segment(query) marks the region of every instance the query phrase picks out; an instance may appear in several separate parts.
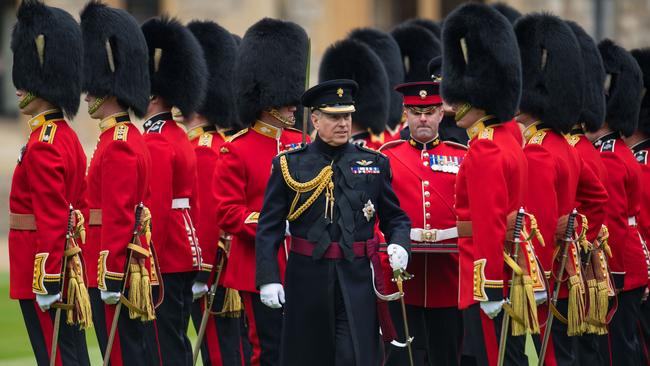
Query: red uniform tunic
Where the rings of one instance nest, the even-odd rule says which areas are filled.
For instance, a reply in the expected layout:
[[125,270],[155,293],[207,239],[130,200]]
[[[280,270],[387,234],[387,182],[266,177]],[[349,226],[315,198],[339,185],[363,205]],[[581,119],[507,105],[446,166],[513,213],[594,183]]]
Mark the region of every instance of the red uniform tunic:
[[393,140],[387,132],[383,132],[378,135],[376,135],[369,131],[364,131],[356,133],[351,136],[351,142],[363,146],[370,148],[374,150],[378,150],[387,142]]
[[599,152],[593,145],[584,135],[583,129],[574,129],[567,138],[569,144],[573,146],[586,164],[589,166],[599,179],[604,186],[606,186],[607,180],[607,170],[603,162]]
[[648,279],[648,259],[639,235],[636,223],[637,218],[640,214],[642,173],[641,168],[631,151],[625,144],[617,133],[611,133],[601,137],[594,142],[594,146],[600,150],[601,156],[608,172],[608,181],[606,186],[609,196],[606,223],[609,230],[609,243],[612,253],[609,263],[616,288],[623,289],[627,291],[647,285]]
[[[450,142],[442,142],[437,138],[430,143],[422,144],[412,139],[396,141],[384,145],[380,150],[389,158],[393,177],[393,188],[400,202],[401,207],[406,213],[412,222],[411,239],[412,243],[434,243],[433,238],[425,239],[426,234],[434,235],[430,230],[445,230],[444,235],[451,235],[449,239],[436,241],[435,244],[447,244],[455,246],[457,242],[456,221],[456,212],[454,208],[454,191],[456,175],[467,150],[466,146]],[[404,283],[405,291],[405,302],[410,305],[428,308],[457,307],[458,301],[458,253],[417,253],[413,252],[407,270],[415,277]],[[391,283],[392,274],[387,255],[383,254],[382,259],[383,272],[386,277],[385,283]]]
[[150,117],[144,125],[145,130],[144,138],[152,158],[151,202],[149,205],[153,219],[152,224],[153,228],[152,237],[159,259],[161,273],[175,273],[199,270],[201,265],[201,254],[193,223],[196,214],[189,209],[193,207],[198,208],[197,193],[197,181],[196,156],[184,129],[173,120],[171,113],[166,112]]
[[[90,209],[87,245],[83,248],[88,267],[89,287],[97,287],[102,290],[119,292],[127,253],[126,247],[132,240],[135,217],[135,207],[142,202],[146,204],[149,197],[149,179],[151,171],[151,158],[141,133],[130,121],[127,113],[119,113],[103,120],[100,125],[100,134],[97,145],[90,162],[87,178],[88,190],[88,205]],[[140,241],[142,246],[148,248],[145,237],[141,236]]]
[[648,139],[631,146],[637,161],[640,164],[642,173],[642,193],[640,209],[640,213],[638,217],[638,227],[641,234],[646,243],[650,238],[650,168],[648,156],[648,152],[650,149],[650,139]]
[[86,156],[75,132],[63,118],[63,114],[58,110],[49,110],[36,116],[29,121],[31,132],[27,143],[22,149],[14,172],[9,200],[9,206],[11,214],[32,215],[30,220],[36,229],[18,229],[12,216],[8,239],[10,267],[10,298],[15,299],[34,299],[36,294],[55,294],[61,292],[60,283],[62,260],[66,238],[70,204],[75,209],[86,211],[86,185],[84,179],[86,164]]
[[[595,173],[585,164],[576,150],[572,148],[564,136],[551,130],[541,122],[528,127],[524,132],[526,143],[524,152],[528,162],[529,174],[529,182],[526,201],[526,209],[536,217],[540,231],[547,246],[536,245],[536,250],[545,271],[550,275],[555,247],[555,236],[558,220],[561,216],[568,215],[578,204],[581,210],[579,213],[587,217],[589,225],[586,239],[592,242],[596,238],[605,219],[604,208],[607,202],[607,192]],[[579,254],[575,245],[570,252],[570,264],[580,274]],[[569,293],[563,292],[559,297],[566,298]]]
[[[479,121],[467,130],[470,137],[469,149],[457,176],[456,187],[456,208],[458,221],[472,221],[472,236],[458,238],[460,267],[459,294],[459,308],[464,309],[479,301],[498,301],[504,298],[504,282],[510,278],[511,270],[506,270],[503,257],[508,215],[524,206],[526,190],[528,186],[528,165],[520,145],[508,124],[492,124],[488,126]],[[494,119],[486,123],[497,123]]]
[[[219,131],[213,126],[200,126],[190,130],[187,134],[196,154],[197,166],[198,186],[201,187],[198,192],[198,199],[200,210],[194,214],[198,219],[196,229],[202,256],[202,269],[196,280],[205,283],[209,283],[208,278],[215,263],[216,254],[221,231],[217,224],[216,201],[212,188],[212,183],[216,170],[216,166],[220,147],[226,142],[228,138],[224,131]],[[219,283],[223,283],[223,276],[221,276]]]
[[[250,292],[256,292],[255,281],[255,236],[259,214],[262,207],[266,185],[270,176],[272,159],[280,152],[300,146],[302,137],[300,131],[288,129],[279,129],[257,120],[253,127],[241,131],[233,136],[230,142],[224,143],[220,149],[220,155],[213,181],[213,190],[216,197],[217,225],[223,230],[233,235],[229,263],[224,276],[224,287]],[[282,275],[286,266],[286,255],[283,249],[279,251],[278,259]]]

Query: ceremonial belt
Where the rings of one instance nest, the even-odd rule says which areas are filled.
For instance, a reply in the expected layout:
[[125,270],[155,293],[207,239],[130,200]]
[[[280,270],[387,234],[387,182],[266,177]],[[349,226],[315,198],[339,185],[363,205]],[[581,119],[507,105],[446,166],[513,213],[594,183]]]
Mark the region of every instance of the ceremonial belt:
[[[315,244],[305,239],[297,237],[291,237],[291,251],[302,255],[311,257],[316,246]],[[342,259],[345,257],[342,249],[338,242],[332,242],[330,244],[321,258],[330,259]],[[355,257],[366,257],[367,253],[366,249],[367,241],[357,242],[352,243],[352,249]]]
[[636,217],[634,216],[629,216],[627,220],[628,220],[628,225],[632,227],[636,227],[637,225]]
[[101,226],[102,224],[102,210],[100,209],[90,209],[89,212],[89,216],[88,225],[91,226]]
[[174,209],[189,209],[190,205],[189,198],[174,198],[172,201],[171,208]]
[[457,229],[457,234],[459,238],[466,237],[471,237],[473,232],[472,229],[472,221],[457,221],[456,227]]
[[9,218],[9,228],[14,230],[29,231],[36,231],[35,215],[31,214],[22,214],[10,213]]
[[417,242],[429,242],[434,243],[456,238],[459,237],[459,231],[457,227],[451,227],[453,228],[441,229],[432,229],[412,228],[410,231],[410,239]]

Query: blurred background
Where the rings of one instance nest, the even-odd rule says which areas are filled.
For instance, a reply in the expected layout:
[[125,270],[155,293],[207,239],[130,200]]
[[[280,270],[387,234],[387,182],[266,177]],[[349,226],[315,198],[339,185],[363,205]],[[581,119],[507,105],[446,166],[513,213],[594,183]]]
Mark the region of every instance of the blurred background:
[[[185,23],[194,19],[211,19],[241,37],[250,25],[264,17],[271,17],[294,21],[304,27],[312,40],[311,85],[315,85],[321,57],[326,48],[335,41],[344,38],[355,27],[373,26],[387,32],[404,20],[417,17],[439,21],[458,5],[466,1],[460,0],[104,0],[108,5],[127,9],[140,22],[162,13],[175,16]],[[8,198],[12,174],[20,148],[26,141],[28,130],[23,115],[19,117],[14,88],[11,80],[12,56],[9,46],[18,0],[0,0],[0,365],[32,365],[34,361],[17,303],[8,299],[8,255],[6,245],[8,221]],[[579,23],[597,40],[610,37],[627,49],[650,46],[650,0],[504,0],[503,2],[522,12],[547,11]],[[99,132],[96,123],[85,114],[86,104],[82,103],[79,114],[72,124],[77,131],[90,159]],[[46,4],[63,8],[77,18],[87,0],[46,0]],[[93,347],[93,364],[99,363],[99,352]],[[91,330],[90,339],[95,339]]]

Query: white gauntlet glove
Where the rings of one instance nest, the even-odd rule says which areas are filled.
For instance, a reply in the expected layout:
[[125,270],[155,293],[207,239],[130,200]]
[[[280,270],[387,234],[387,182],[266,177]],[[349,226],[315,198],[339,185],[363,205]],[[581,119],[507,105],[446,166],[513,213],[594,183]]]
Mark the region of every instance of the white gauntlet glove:
[[101,296],[102,302],[103,300],[106,304],[111,305],[118,303],[122,294],[119,292],[104,291],[102,290],[100,294]]
[[285,302],[285,296],[283,286],[279,283],[271,283],[260,286],[260,298],[262,303],[268,307],[276,309],[281,307]]
[[545,303],[547,300],[548,296],[546,291],[541,291],[543,292],[535,292],[534,295],[536,304],[539,305]]
[[196,300],[204,296],[208,291],[209,290],[207,284],[198,281],[193,283],[192,290],[193,300]]
[[387,248],[387,253],[389,256],[389,261],[390,265],[393,270],[399,270],[397,269],[405,270],[408,264],[408,254],[406,250],[402,246],[395,244],[390,244]]
[[57,293],[59,294],[49,295],[42,295],[36,294],[36,301],[38,305],[42,311],[46,311],[49,310],[52,304],[61,299],[61,293]]
[[480,302],[480,307],[483,312],[491,319],[493,319],[501,312],[503,305],[506,302],[503,300],[499,301],[486,301]]

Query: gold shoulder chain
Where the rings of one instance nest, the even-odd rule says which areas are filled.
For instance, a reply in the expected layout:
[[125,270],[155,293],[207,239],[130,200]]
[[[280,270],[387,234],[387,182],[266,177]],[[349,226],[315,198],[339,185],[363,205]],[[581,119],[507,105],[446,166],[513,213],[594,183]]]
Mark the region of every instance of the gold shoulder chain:
[[[324,167],[315,178],[306,182],[299,182],[292,178],[289,171],[286,155],[281,155],[280,160],[281,171],[285,182],[289,188],[296,192],[296,194],[291,205],[288,217],[288,221],[293,221],[303,214],[316,200],[325,189],[326,199],[325,217],[328,217],[328,211],[332,220],[333,215],[334,197],[333,193],[334,189],[334,184],[332,180],[333,170],[331,165]],[[299,207],[296,210],[296,206],[302,193],[307,193],[313,191],[309,198]]]

